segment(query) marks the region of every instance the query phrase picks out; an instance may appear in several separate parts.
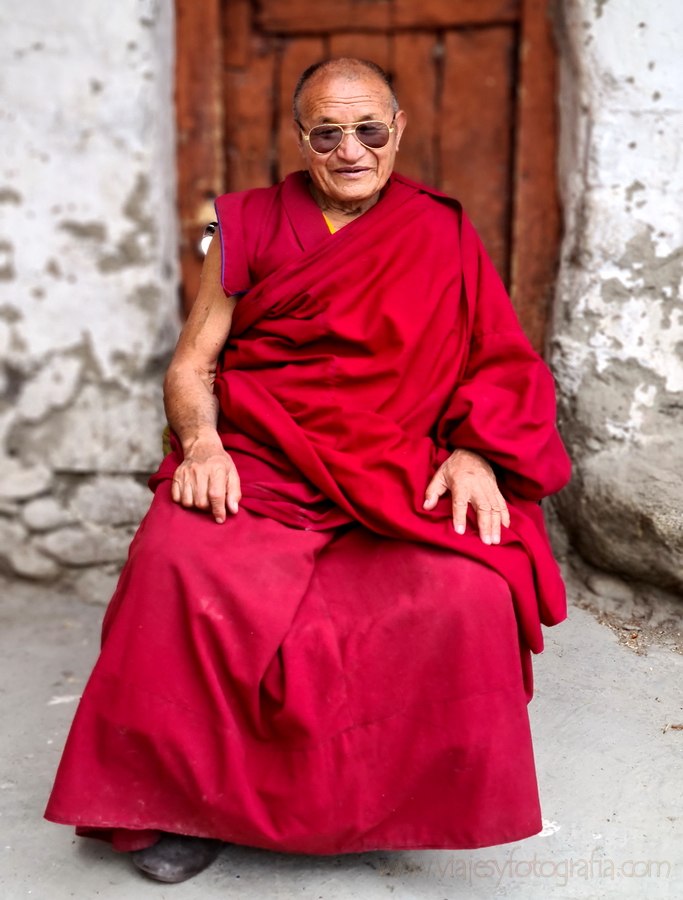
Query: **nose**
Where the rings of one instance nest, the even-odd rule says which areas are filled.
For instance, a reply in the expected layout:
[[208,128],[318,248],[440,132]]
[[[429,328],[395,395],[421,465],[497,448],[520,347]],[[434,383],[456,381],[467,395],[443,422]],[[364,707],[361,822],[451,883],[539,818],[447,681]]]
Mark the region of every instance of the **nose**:
[[349,162],[354,162],[361,158],[366,149],[358,140],[351,129],[344,131],[342,139],[336,150],[339,157]]

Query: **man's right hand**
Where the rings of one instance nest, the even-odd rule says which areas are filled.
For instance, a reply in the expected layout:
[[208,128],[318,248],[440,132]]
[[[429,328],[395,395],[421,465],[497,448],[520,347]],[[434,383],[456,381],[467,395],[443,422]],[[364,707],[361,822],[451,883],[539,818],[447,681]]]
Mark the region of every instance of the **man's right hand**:
[[235,464],[229,454],[221,447],[217,448],[215,444],[203,445],[198,443],[192,447],[174,473],[172,484],[172,499],[186,508],[195,508],[210,512],[218,524],[226,521],[227,511],[236,515],[241,497],[240,481]]

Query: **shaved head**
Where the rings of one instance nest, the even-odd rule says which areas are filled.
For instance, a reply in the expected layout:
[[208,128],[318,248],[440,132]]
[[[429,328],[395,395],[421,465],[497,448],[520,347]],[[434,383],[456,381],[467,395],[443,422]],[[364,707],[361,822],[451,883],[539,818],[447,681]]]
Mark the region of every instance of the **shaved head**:
[[327,78],[340,77],[353,82],[363,79],[367,79],[369,75],[377,79],[385,88],[394,113],[398,111],[399,105],[388,75],[380,66],[370,60],[342,57],[323,60],[310,66],[303,72],[298,81],[293,94],[293,111],[295,120],[300,119],[301,98],[306,89],[315,85]]

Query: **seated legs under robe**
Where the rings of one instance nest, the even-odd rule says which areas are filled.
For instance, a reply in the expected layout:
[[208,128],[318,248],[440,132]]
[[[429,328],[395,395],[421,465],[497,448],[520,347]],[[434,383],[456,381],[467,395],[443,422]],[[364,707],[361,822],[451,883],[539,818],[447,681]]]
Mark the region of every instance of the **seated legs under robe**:
[[515,841],[540,831],[541,823],[527,709],[532,686],[529,653],[521,644],[506,581],[483,565],[446,550],[380,538],[356,524],[326,531],[295,529],[243,510],[220,526],[206,515],[173,504],[168,481],[162,483],[131,547],[130,556],[105,618],[103,649],[78,710],[47,811],[48,819],[77,826],[80,833],[109,839],[122,851],[152,844],[159,830],[214,838],[281,851],[326,854],[378,849],[467,848]]

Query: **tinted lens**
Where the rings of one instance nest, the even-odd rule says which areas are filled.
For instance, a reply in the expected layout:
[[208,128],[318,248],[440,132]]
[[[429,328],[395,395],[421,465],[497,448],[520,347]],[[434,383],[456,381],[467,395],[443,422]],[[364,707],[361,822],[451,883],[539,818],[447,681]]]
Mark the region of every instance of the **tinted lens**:
[[326,153],[335,149],[341,141],[343,136],[343,131],[341,127],[337,125],[321,125],[315,127],[310,131],[309,136],[310,145],[315,152],[322,153]]
[[373,149],[378,149],[384,147],[388,141],[390,132],[388,126],[382,122],[367,122],[357,125],[355,133],[359,141],[367,147]]
[[[315,126],[309,133],[310,146],[315,152],[323,154],[331,152],[339,146],[344,134],[344,129],[337,124]],[[361,123],[355,126],[355,136],[363,145],[371,149],[379,149],[385,146],[389,140],[390,130],[388,125],[379,121],[370,121]]]

